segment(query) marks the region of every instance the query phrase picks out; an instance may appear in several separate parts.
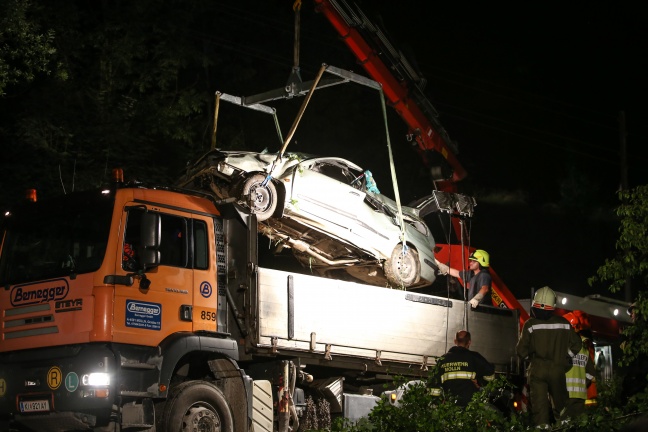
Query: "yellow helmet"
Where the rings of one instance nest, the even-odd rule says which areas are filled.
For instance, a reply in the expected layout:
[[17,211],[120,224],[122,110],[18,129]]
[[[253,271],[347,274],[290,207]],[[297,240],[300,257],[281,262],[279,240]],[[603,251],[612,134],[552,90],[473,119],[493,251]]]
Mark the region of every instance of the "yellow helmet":
[[545,310],[554,310],[556,303],[556,294],[552,289],[546,286],[537,290],[534,296],[532,307],[535,308]]
[[477,249],[470,255],[468,259],[471,260],[476,261],[483,267],[489,267],[489,255],[485,250]]

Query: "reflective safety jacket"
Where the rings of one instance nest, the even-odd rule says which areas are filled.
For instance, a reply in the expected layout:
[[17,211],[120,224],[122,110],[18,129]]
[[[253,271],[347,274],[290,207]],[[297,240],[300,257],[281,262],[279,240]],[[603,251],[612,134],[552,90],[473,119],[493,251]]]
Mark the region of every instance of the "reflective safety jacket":
[[595,368],[589,356],[589,351],[584,345],[579,352],[572,359],[573,366],[566,374],[566,381],[569,397],[575,399],[587,399],[588,389],[588,383],[590,383],[594,380]]
[[[437,361],[438,367],[436,380],[443,392],[446,396],[451,395],[457,397],[457,403],[464,406],[468,404],[474,393],[478,391],[481,386],[494,379],[495,367],[490,363],[479,353],[460,346],[454,346],[442,357]],[[439,388],[431,390],[433,394],[439,394]]]
[[572,362],[567,360],[574,357],[582,348],[582,343],[581,339],[566,319],[557,315],[552,315],[548,319],[544,320],[536,318],[531,318],[526,321],[521,332],[516,349],[518,354],[521,358],[530,360],[533,365],[533,359],[539,359],[558,367],[562,367],[565,373]]

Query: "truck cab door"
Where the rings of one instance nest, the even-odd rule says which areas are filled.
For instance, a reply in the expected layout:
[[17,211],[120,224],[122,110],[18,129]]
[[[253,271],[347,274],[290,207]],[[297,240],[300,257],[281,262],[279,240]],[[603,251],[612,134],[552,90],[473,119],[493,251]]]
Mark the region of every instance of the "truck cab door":
[[121,269],[117,269],[117,273],[124,273],[133,277],[134,282],[133,286],[117,285],[115,291],[114,316],[114,342],[144,344],[154,347],[167,336],[174,333],[192,331],[192,322],[191,311],[193,303],[192,293],[194,277],[190,249],[191,232],[193,224],[191,214],[175,209],[161,209],[154,206],[127,205],[125,209],[125,229],[121,234]]

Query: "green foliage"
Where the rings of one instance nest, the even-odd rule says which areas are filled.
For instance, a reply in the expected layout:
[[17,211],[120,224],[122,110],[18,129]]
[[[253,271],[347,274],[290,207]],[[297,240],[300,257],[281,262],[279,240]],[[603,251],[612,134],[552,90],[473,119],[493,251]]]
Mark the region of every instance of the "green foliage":
[[[180,1],[145,0],[134,2],[105,1],[100,3],[68,2],[40,2],[37,7],[27,0],[8,0],[0,3],[0,93],[11,85],[12,92],[21,96],[0,98],[0,141],[6,151],[0,161],[5,180],[0,185],[0,205],[19,200],[25,188],[37,188],[41,197],[100,186],[109,180],[112,168],[123,167],[126,179],[168,185],[174,181],[186,162],[209,148],[214,89],[210,82],[224,75],[237,77],[238,65],[224,65],[226,59],[214,49],[209,33],[210,19],[219,13],[219,5],[208,1],[184,2]],[[64,70],[67,80],[49,80],[47,74],[55,73],[61,76]]]
[[[391,432],[398,431],[417,432],[456,431],[460,430],[481,431],[507,431],[511,432],[535,430],[529,414],[507,409],[509,399],[516,389],[506,378],[500,376],[477,393],[467,407],[461,407],[455,404],[451,395],[446,395],[445,399],[430,395],[427,383],[414,385],[405,393],[397,405],[393,405],[384,397],[366,418],[354,424],[340,419],[334,422],[332,430],[338,432]],[[626,401],[621,396],[622,389],[619,380],[599,384],[599,405],[587,408],[585,413],[580,417],[555,426],[553,431],[592,432],[622,430],[648,411],[648,393],[643,392]],[[399,385],[403,383],[402,379],[394,384]]]
[[589,280],[590,285],[597,281],[608,282],[610,291],[614,293],[624,288],[627,279],[636,280],[645,287],[648,280],[648,185],[642,185],[630,190],[618,192],[621,204],[617,209],[617,214],[620,219],[619,237],[616,243],[617,255],[613,258],[609,259],[597,270],[597,274]]
[[[623,346],[623,356],[619,362],[619,366],[629,366],[648,356],[648,299],[644,290],[648,281],[648,185],[642,185],[629,190],[618,192],[621,203],[617,209],[617,214],[620,220],[619,236],[616,243],[617,255],[613,258],[609,259],[597,270],[597,274],[589,280],[590,284],[598,281],[609,283],[609,289],[613,294],[626,287],[626,281],[630,280],[635,285],[642,287],[638,292],[636,300],[634,325],[625,328],[623,332],[624,339]],[[644,382],[647,371],[640,371],[645,375],[639,378]]]
[[0,96],[6,96],[5,90],[12,85],[32,82],[38,74],[51,74],[54,70],[59,78],[65,79],[65,70],[57,69],[54,63],[54,56],[56,52],[54,45],[54,39],[55,33],[52,29],[42,30],[39,22],[33,16],[36,7],[29,0],[5,0],[0,3]]
[[339,425],[333,430],[348,432],[439,431],[455,431],[460,430],[483,431],[525,430],[528,425],[528,418],[527,414],[506,413],[500,410],[498,406],[505,407],[510,400],[512,386],[505,378],[500,377],[475,395],[472,401],[465,408],[456,404],[452,395],[446,395],[444,399],[430,394],[427,383],[416,384],[410,387],[400,400],[398,405],[394,405],[384,397],[372,411],[367,419],[354,425],[345,424]]

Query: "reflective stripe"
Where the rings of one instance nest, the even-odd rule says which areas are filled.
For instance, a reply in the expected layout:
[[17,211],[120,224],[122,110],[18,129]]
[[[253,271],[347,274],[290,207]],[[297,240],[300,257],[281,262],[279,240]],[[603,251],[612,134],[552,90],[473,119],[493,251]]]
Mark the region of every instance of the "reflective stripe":
[[476,374],[477,373],[473,372],[455,371],[457,372],[449,372],[442,375],[441,378],[442,383],[448,380],[457,379],[467,379],[471,380],[476,378]]
[[441,396],[442,392],[442,389],[438,388],[430,388],[429,390],[429,394],[432,396]]
[[571,325],[568,323],[554,323],[552,324],[536,324],[529,326],[528,330],[531,334],[534,330],[569,330]]
[[493,381],[495,379],[495,375],[488,375],[490,376],[485,376],[482,378],[486,381]]
[[587,399],[585,402],[586,407],[588,405],[597,405],[597,400],[595,399]]
[[[568,392],[572,393],[581,393],[585,392],[586,393],[586,387],[584,386],[579,386],[577,385],[573,386],[569,386],[568,384],[567,388]],[[586,394],[585,395],[586,398]]]

